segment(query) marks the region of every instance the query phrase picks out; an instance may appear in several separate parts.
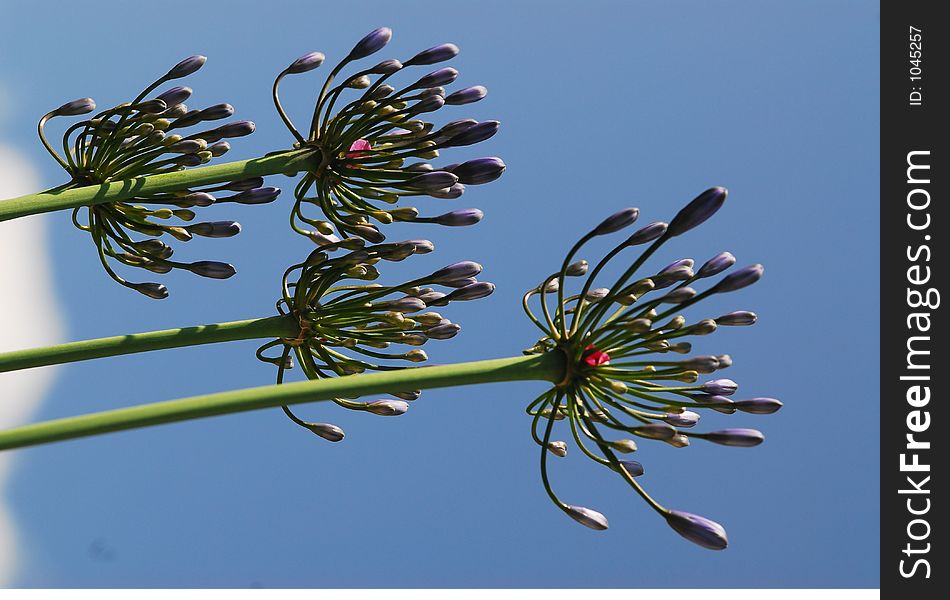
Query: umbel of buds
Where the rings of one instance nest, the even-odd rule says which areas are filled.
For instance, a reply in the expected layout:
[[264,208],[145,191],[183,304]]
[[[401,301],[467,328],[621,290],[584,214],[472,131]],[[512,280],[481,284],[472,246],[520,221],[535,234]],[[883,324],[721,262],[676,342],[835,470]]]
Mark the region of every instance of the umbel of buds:
[[[132,100],[78,121],[66,129],[62,139],[64,155],[60,156],[49,143],[45,134],[46,123],[54,117],[73,117],[92,113],[97,107],[90,97],[69,102],[43,116],[39,123],[39,134],[44,146],[71,176],[70,182],[58,189],[64,189],[177,171],[207,163],[231,149],[228,139],[246,136],[254,132],[255,124],[247,120],[211,125],[232,116],[235,108],[228,104],[218,104],[202,109],[189,109],[184,103],[193,94],[189,87],[175,86],[151,96],[163,84],[192,74],[206,62],[204,56],[192,56],[183,60],[147,87]],[[224,184],[141,195],[122,202],[112,202],[74,210],[73,221],[78,228],[89,233],[97,248],[104,269],[117,282],[152,298],[160,299],[168,296],[166,286],[156,283],[137,283],[126,281],[112,268],[115,263],[163,274],[177,268],[205,277],[220,279],[232,276],[235,271],[231,265],[215,261],[179,262],[171,259],[174,249],[161,238],[186,242],[197,236],[217,238],[234,236],[242,230],[234,221],[195,222],[196,209],[218,203],[262,204],[274,200],[280,192],[277,188],[264,187],[262,178],[250,178]],[[187,128],[197,128],[198,132],[187,132]]]
[[[432,252],[433,244],[427,240],[413,240],[367,246],[362,238],[353,237],[328,243],[314,251],[301,263],[292,266],[284,275],[282,297],[276,306],[282,315],[291,315],[300,325],[298,338],[272,340],[258,349],[258,359],[278,366],[277,382],[282,383],[285,370],[292,367],[291,352],[309,380],[358,374],[370,371],[390,371],[418,365],[429,358],[421,347],[431,341],[453,338],[462,328],[433,310],[460,301],[473,300],[490,295],[494,290],[494,284],[476,281],[483,267],[476,262],[466,261],[451,264],[428,275],[394,286],[370,283],[379,277],[378,264],[382,261],[401,261],[413,255]],[[363,400],[336,398],[335,402],[342,407],[382,416],[399,416],[408,410],[408,402],[420,397],[421,391],[392,392],[393,399]],[[343,440],[342,430],[323,424],[302,421],[285,406],[284,411],[298,424],[331,441]],[[332,250],[346,251],[331,258]]]
[[[567,254],[560,269],[525,294],[523,305],[528,316],[544,335],[527,353],[557,352],[563,354],[566,366],[564,379],[534,400],[526,409],[533,418],[532,435],[541,450],[542,483],[553,502],[576,521],[593,529],[606,529],[608,520],[596,510],[562,502],[551,487],[547,470],[547,454],[562,456],[568,451],[565,442],[551,442],[556,421],[568,420],[572,437],[583,454],[620,475],[679,535],[703,547],[720,550],[727,546],[726,532],[717,522],[689,513],[665,508],[647,494],[640,482],[645,470],[639,462],[618,459],[615,453],[638,450],[631,437],[663,442],[675,448],[685,448],[694,439],[737,448],[759,445],[765,437],[755,429],[729,428],[700,433],[693,431],[703,412],[769,414],[781,409],[782,403],[772,398],[732,399],[739,386],[729,378],[707,377],[733,364],[729,355],[693,355],[689,337],[711,335],[719,326],[747,326],[756,323],[756,314],[739,310],[711,319],[690,320],[680,313],[709,296],[735,291],[758,281],[764,269],[758,264],[734,270],[699,292],[701,283],[732,268],[737,259],[727,251],[717,254],[697,269],[692,259],[680,259],[660,269],[641,274],[647,262],[666,242],[706,221],[724,204],[726,189],[713,188],[702,193],[676,215],[670,223],[654,222],[632,233],[590,269],[588,263],[574,258],[583,245],[593,238],[614,233],[632,225],[639,217],[639,209],[631,208],[613,214],[580,239]],[[595,288],[595,281],[609,262],[628,249],[645,247],[611,286]],[[577,293],[566,292],[570,279],[579,280]],[[540,303],[540,318],[530,309],[533,301]]]
[[[500,177],[506,166],[498,157],[477,158],[460,163],[438,166],[429,163],[442,149],[473,145],[494,136],[500,123],[492,120],[456,119],[437,128],[428,117],[447,106],[469,104],[483,99],[488,91],[482,86],[465,87],[452,92],[445,90],[460,75],[453,67],[440,67],[414,80],[401,77],[411,67],[437,64],[454,58],[460,50],[453,44],[439,44],[403,61],[388,59],[341,76],[346,67],[381,50],[391,39],[392,31],[381,27],[366,35],[329,73],[314,106],[309,131],[306,137],[295,127],[280,103],[277,89],[285,76],[308,72],[324,64],[324,54],[315,51],[300,57],[277,76],[272,97],[283,121],[297,140],[296,147],[317,148],[322,159],[317,169],[304,175],[296,188],[292,224],[297,232],[321,241],[322,236],[360,237],[371,243],[382,243],[385,238],[378,226],[396,221],[461,226],[476,224],[482,217],[481,211],[466,208],[432,216],[420,216],[418,208],[404,204],[407,198],[426,196],[439,199],[455,199],[462,195],[467,185],[485,184]],[[322,213],[320,218],[306,216],[303,206],[313,205]]]

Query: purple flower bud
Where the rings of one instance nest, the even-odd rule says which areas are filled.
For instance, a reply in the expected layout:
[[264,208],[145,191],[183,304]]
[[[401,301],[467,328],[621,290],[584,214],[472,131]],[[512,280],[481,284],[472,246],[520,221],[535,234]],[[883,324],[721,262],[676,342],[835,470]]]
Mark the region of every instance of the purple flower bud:
[[445,142],[445,146],[450,147],[452,146],[457,147],[471,145],[487,140],[496,134],[500,126],[500,122],[493,120],[480,122],[470,127],[463,132],[452,137]]
[[380,416],[398,416],[403,414],[408,410],[409,406],[405,401],[395,400],[379,400],[367,403],[364,410]]
[[754,429],[738,428],[732,428],[705,433],[698,436],[708,441],[722,445],[737,447],[753,447],[761,444],[764,440],[764,435],[759,431]]
[[711,373],[718,369],[719,365],[719,361],[717,357],[709,355],[705,356],[698,356],[681,362],[680,365],[685,369],[695,370],[700,373]]
[[454,92],[445,98],[445,103],[449,105],[462,105],[472,103],[483,99],[487,94],[487,88],[479,85],[473,86]]
[[183,205],[204,207],[211,206],[216,200],[214,196],[205,192],[194,192],[177,199],[177,202]]
[[213,222],[204,222],[184,227],[184,229],[193,234],[205,237],[214,238],[225,238],[237,235],[241,230],[241,225],[233,221],[217,221]]
[[203,150],[207,145],[197,140],[191,140],[185,139],[173,144],[166,149],[170,152],[177,153],[195,153]]
[[372,243],[377,244],[382,242],[385,240],[385,236],[374,226],[370,225],[361,225],[352,227],[352,232],[362,238]]
[[449,67],[445,67],[432,72],[424,76],[412,85],[413,88],[427,88],[437,86],[441,86],[452,83],[458,77],[459,73],[456,69]]
[[627,208],[613,214],[600,223],[593,231],[593,235],[604,235],[616,232],[630,225],[636,221],[639,215],[639,208]]
[[234,275],[236,272],[233,266],[226,263],[214,261],[199,261],[190,264],[187,268],[192,272],[200,276],[217,279],[227,279]]
[[217,120],[233,116],[235,111],[234,107],[226,103],[221,103],[202,110],[198,113],[199,119],[201,121]]
[[405,401],[413,401],[417,399],[421,396],[422,390],[412,390],[414,391],[400,392],[393,392],[390,394]]
[[428,65],[446,61],[452,59],[459,53],[459,49],[456,45],[449,43],[445,43],[433,47],[418,53],[404,64],[408,65]]
[[231,149],[230,144],[225,141],[221,141],[213,144],[206,149],[211,153],[213,157],[218,157],[223,155]]
[[725,277],[716,284],[713,289],[718,293],[729,292],[744,288],[754,283],[760,279],[764,271],[764,267],[760,264],[755,264],[741,269]]
[[727,189],[720,187],[714,187],[702,193],[677,213],[669,226],[668,232],[671,237],[679,235],[699,225],[716,213],[723,204],[727,196]]
[[154,283],[139,283],[137,284],[130,284],[133,289],[153,299],[164,299],[168,297],[168,291],[165,285]]
[[177,86],[169,89],[157,96],[157,99],[164,101],[168,108],[172,108],[179,105],[187,100],[192,95],[193,91],[190,87],[182,86]]
[[437,190],[433,190],[426,192],[429,196],[442,199],[455,199],[461,196],[465,190],[465,186],[461,183],[457,183],[450,187]]
[[673,437],[678,432],[671,426],[664,423],[650,423],[633,428],[631,432],[641,437],[652,439],[664,440]]
[[230,201],[246,205],[250,205],[265,204],[273,201],[280,195],[281,189],[274,187],[260,187],[244,191],[228,198],[222,200]]
[[659,299],[659,302],[666,303],[678,304],[689,300],[696,296],[697,292],[692,288],[688,287],[684,287],[673,290]]
[[304,73],[317,68],[323,64],[325,57],[323,53],[319,52],[310,52],[295,60],[285,71],[287,74],[297,74]]
[[430,190],[437,190],[450,187],[458,182],[458,177],[452,173],[441,171],[433,171],[424,173],[407,180],[406,185],[423,191]]
[[596,530],[606,530],[609,525],[606,517],[601,513],[591,509],[582,506],[570,505],[565,505],[565,512],[576,521],[589,528]]
[[444,106],[445,102],[443,97],[439,95],[428,95],[413,106],[413,112],[419,114],[433,112],[438,110]]
[[230,182],[227,184],[225,189],[238,192],[250,190],[256,188],[263,187],[264,181],[263,177],[251,177],[249,178],[243,179]]
[[735,401],[735,407],[740,411],[751,414],[772,414],[782,408],[783,403],[777,399],[760,397],[746,400]]
[[446,295],[445,293],[434,291],[423,293],[417,296],[417,297],[429,306],[436,305],[443,306],[447,304],[441,301]]
[[692,411],[687,411],[680,413],[670,413],[665,416],[663,420],[669,424],[674,426],[690,428],[696,425],[700,419],[700,415]]
[[425,333],[429,338],[441,340],[448,339],[456,336],[461,328],[458,324],[452,323],[441,325],[426,330]]
[[481,264],[471,261],[461,261],[439,269],[429,276],[428,280],[434,283],[440,283],[477,276],[483,269]]
[[209,142],[213,142],[223,138],[232,138],[246,136],[251,134],[256,130],[256,126],[252,121],[244,120],[227,124],[210,131],[202,134],[202,138]]
[[720,362],[720,369],[731,367],[733,363],[731,356],[727,354],[716,356]]
[[693,395],[692,398],[697,404],[714,404],[718,406],[711,406],[712,410],[725,414],[734,414],[737,409],[733,406],[734,402],[725,396],[715,395]]
[[713,276],[733,266],[737,259],[729,252],[723,252],[710,259],[702,266],[696,276],[702,278]]
[[566,276],[582,276],[586,274],[588,270],[588,262],[585,260],[579,260],[569,265],[566,270],[565,273]]
[[143,102],[142,102],[132,107],[137,111],[144,114],[158,114],[164,112],[168,107],[164,101],[160,99],[155,99]]
[[736,311],[720,316],[715,320],[717,324],[729,326],[744,326],[753,325],[757,319],[755,312],[746,311]]
[[661,222],[654,222],[644,227],[637,231],[628,238],[625,243],[626,246],[633,246],[653,241],[659,238],[667,232],[668,224]]
[[200,157],[195,154],[184,154],[173,160],[177,164],[186,167],[191,167],[200,165],[202,162]]
[[584,298],[589,302],[594,303],[604,299],[610,292],[609,288],[595,288],[588,291]]
[[729,379],[718,379],[705,382],[701,387],[703,392],[713,395],[718,395],[729,396],[735,393],[738,388],[738,384]]
[[[478,123],[475,119],[460,119],[448,123],[441,128],[438,133],[441,136],[450,138],[469,130]],[[451,170],[447,168],[443,170]]]
[[305,426],[315,434],[331,442],[338,442],[344,439],[345,435],[344,431],[336,425],[325,423],[309,423]]
[[[399,61],[394,59],[390,59],[380,62],[368,71],[373,74],[389,75],[394,73],[403,68],[403,64]],[[393,89],[389,86],[385,86],[390,88],[390,94]]]
[[163,79],[170,80],[185,77],[199,70],[205,63],[207,58],[200,55],[193,55],[183,60],[167,72]]
[[76,116],[88,113],[96,109],[96,105],[93,99],[89,98],[83,98],[71,101],[64,104],[55,110],[52,114],[59,116]]
[[388,302],[383,305],[387,310],[403,313],[410,313],[417,312],[426,308],[426,305],[424,301],[418,298],[408,296]]
[[705,548],[715,550],[721,550],[727,548],[728,540],[724,528],[719,524],[701,516],[681,511],[672,510],[665,515],[668,525],[683,537],[692,542]]
[[[641,463],[633,460],[620,460],[619,463],[622,468],[632,477],[638,477],[644,475],[644,469]],[[611,466],[612,470],[618,470],[612,466]]]
[[495,289],[494,284],[486,282],[477,282],[455,290],[446,296],[446,300],[452,301],[473,300],[485,297],[493,293]]
[[462,209],[449,212],[434,218],[435,222],[441,225],[454,227],[459,226],[467,226],[475,224],[481,221],[484,215],[482,211],[474,208]]
[[386,27],[381,27],[371,32],[365,36],[356,44],[347,57],[350,60],[356,60],[370,55],[380,50],[391,40],[392,34],[392,30]]
[[505,163],[499,157],[486,157],[467,161],[455,167],[452,171],[459,179],[460,183],[475,185],[487,183],[498,179],[506,169]]

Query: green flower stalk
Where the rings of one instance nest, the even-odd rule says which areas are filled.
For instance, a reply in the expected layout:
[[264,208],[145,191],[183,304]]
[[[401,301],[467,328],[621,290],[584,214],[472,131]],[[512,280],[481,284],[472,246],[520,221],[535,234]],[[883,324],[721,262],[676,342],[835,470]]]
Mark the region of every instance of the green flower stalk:
[[[693,259],[681,259],[646,277],[637,274],[647,261],[663,244],[705,221],[723,205],[727,190],[715,187],[698,196],[669,223],[655,222],[631,234],[591,269],[587,261],[574,259],[580,250],[590,239],[619,231],[637,220],[640,210],[632,208],[615,213],[586,235],[569,251],[560,269],[524,295],[523,310],[545,335],[526,354],[562,354],[565,359],[565,377],[530,403],[526,411],[532,416],[531,436],[541,449],[541,475],[544,488],[555,505],[583,525],[595,529],[607,529],[607,518],[595,510],[563,502],[553,489],[548,474],[548,454],[563,457],[568,453],[568,442],[553,439],[556,421],[567,421],[569,438],[586,457],[618,474],[682,536],[708,549],[724,549],[728,543],[724,528],[709,519],[663,507],[646,492],[638,479],[645,474],[641,462],[619,459],[618,455],[637,451],[635,439],[661,441],[675,448],[685,448],[694,440],[739,447],[757,446],[765,438],[757,429],[733,428],[701,433],[692,431],[703,412],[767,414],[777,411],[783,403],[769,397],[735,401],[730,398],[739,388],[731,379],[718,378],[699,383],[700,374],[712,374],[733,364],[729,355],[674,357],[691,353],[690,337],[711,335],[719,326],[753,325],[756,314],[740,310],[712,319],[688,320],[679,313],[711,295],[734,291],[755,283],[763,274],[761,264],[735,270],[700,293],[694,287],[732,267],[736,259],[728,252],[720,253],[695,270]],[[609,289],[592,287],[606,265],[627,249],[647,245]],[[566,288],[571,279],[582,279],[578,292],[568,295]],[[530,307],[535,300],[541,307],[540,317]]]
[[[196,133],[187,133],[188,128],[231,117],[235,111],[230,104],[219,104],[201,110],[188,108],[184,103],[193,94],[189,87],[175,86],[147,100],[160,85],[195,73],[205,62],[205,56],[193,56],[185,59],[149,85],[132,100],[75,123],[66,129],[62,139],[62,157],[46,138],[46,126],[55,117],[79,116],[95,111],[95,103],[89,98],[69,102],[41,117],[37,131],[45,148],[70,176],[71,180],[57,191],[180,171],[206,163],[230,150],[228,139],[250,135],[256,128],[251,121],[239,121],[204,129]],[[168,297],[166,286],[156,283],[132,283],[119,276],[110,262],[163,274],[177,268],[205,277],[223,279],[236,273],[232,265],[217,261],[180,262],[171,259],[175,249],[160,238],[164,237],[186,242],[196,235],[211,238],[230,237],[240,232],[241,226],[234,221],[192,222],[197,216],[194,209],[224,202],[260,204],[274,200],[280,192],[277,188],[263,187],[262,177],[248,177],[213,186],[183,186],[159,192],[141,192],[123,200],[73,208],[73,224],[91,235],[104,269],[118,283],[155,299]]]

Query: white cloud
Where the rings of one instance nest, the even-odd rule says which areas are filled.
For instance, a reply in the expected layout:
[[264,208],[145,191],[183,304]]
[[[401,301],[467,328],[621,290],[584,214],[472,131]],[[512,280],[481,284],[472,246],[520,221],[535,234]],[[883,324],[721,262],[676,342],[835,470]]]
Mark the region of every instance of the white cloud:
[[[0,223],[0,351],[50,344],[61,341],[60,313],[54,299],[45,218],[40,216]],[[0,373],[0,428],[8,428],[28,421],[52,383],[53,369],[43,368],[11,373]],[[16,451],[0,452],[0,587],[10,586],[16,572],[19,545],[15,525],[8,510],[6,492]],[[9,198],[39,190],[39,179],[31,165],[14,149],[0,145],[0,198]]]

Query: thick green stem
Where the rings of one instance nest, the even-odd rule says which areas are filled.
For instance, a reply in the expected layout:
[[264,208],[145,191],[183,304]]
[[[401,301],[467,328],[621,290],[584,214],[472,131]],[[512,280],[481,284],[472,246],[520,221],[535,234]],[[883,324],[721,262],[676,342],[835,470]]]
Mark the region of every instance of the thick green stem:
[[145,195],[175,192],[183,189],[255,177],[316,169],[320,161],[319,152],[312,149],[306,149],[246,160],[190,169],[174,172],[57,191],[51,190],[0,201],[0,222],[30,215],[124,200]]
[[158,350],[249,339],[268,338],[295,338],[299,332],[299,325],[293,318],[283,316],[222,323],[102,338],[9,352],[0,353],[0,373],[43,366]]
[[61,419],[0,431],[0,450],[16,448],[149,426],[252,410],[345,397],[496,382],[528,380],[561,381],[564,370],[564,355],[560,352],[549,352],[544,354],[401,370],[260,387],[205,395]]

